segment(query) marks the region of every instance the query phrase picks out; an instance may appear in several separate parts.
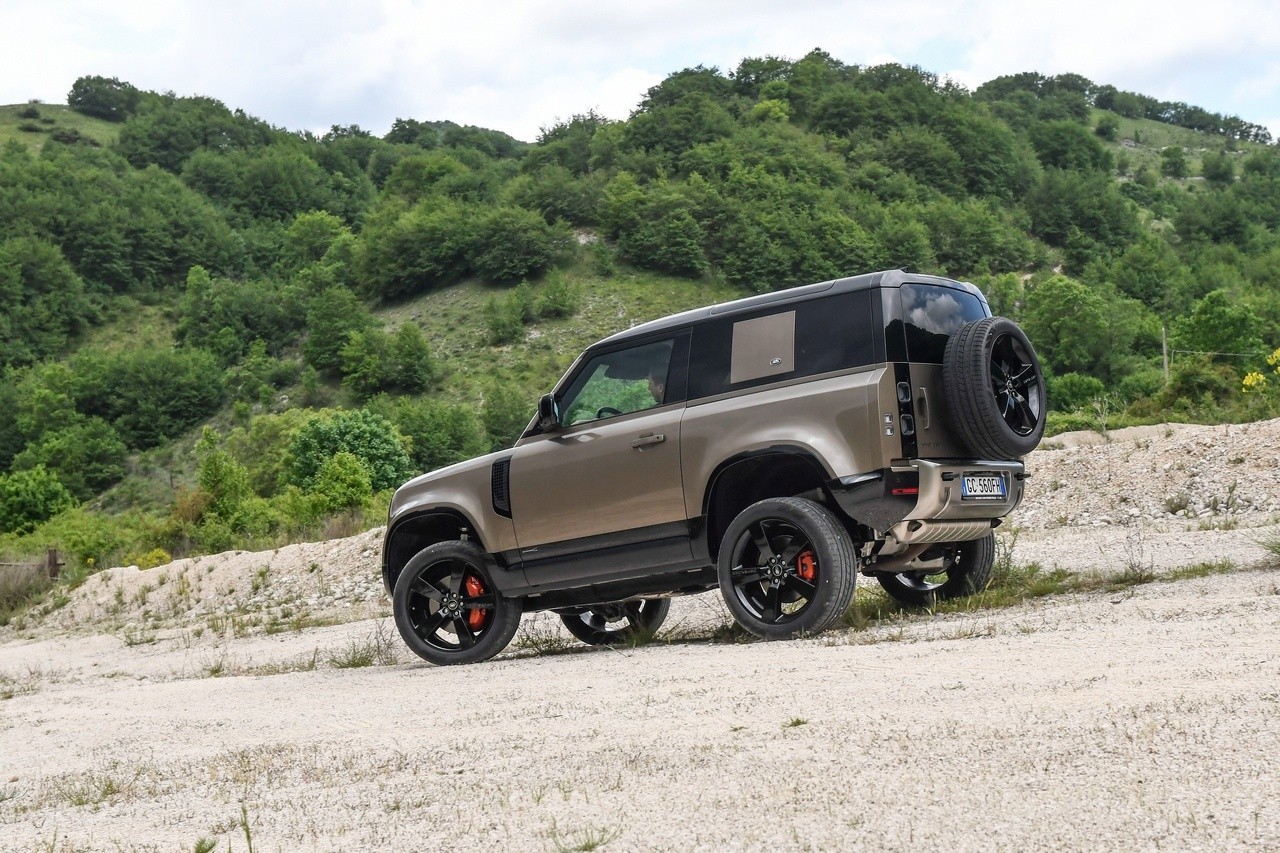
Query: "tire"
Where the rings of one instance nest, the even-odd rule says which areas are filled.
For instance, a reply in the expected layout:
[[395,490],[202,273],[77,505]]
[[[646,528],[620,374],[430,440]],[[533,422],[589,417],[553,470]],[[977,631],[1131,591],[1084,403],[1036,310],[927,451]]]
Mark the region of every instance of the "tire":
[[884,590],[896,600],[909,606],[928,607],[939,601],[961,598],[984,591],[990,583],[995,551],[995,538],[993,532],[982,538],[943,546],[942,567],[938,569],[909,570],[898,573],[879,573],[877,578]]
[[589,645],[618,645],[650,637],[661,627],[670,611],[670,599],[653,599],[598,605],[577,611],[560,613],[561,619],[567,630],[576,638]]
[[396,625],[407,646],[422,659],[437,665],[476,663],[492,658],[509,644],[518,627],[522,609],[520,600],[501,597],[493,583],[486,556],[475,544],[461,541],[445,541],[428,546],[409,560],[397,579],[393,593],[393,611]]
[[951,336],[945,349],[943,372],[945,395],[952,421],[965,445],[981,459],[1019,459],[1031,452],[1043,437],[1047,411],[1044,377],[1033,347],[1021,329],[1013,321],[1000,317],[989,317],[966,324]]
[[850,536],[829,510],[810,500],[789,497],[763,500],[748,507],[733,520],[723,537],[718,560],[718,575],[721,592],[736,621],[748,632],[766,639],[784,639],[820,633],[839,619],[852,601],[858,563]]

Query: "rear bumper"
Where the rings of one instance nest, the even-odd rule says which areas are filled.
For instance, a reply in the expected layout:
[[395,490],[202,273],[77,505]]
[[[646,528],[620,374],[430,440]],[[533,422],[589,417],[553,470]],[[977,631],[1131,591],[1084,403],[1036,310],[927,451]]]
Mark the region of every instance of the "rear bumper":
[[[1021,462],[978,460],[922,460],[918,459],[875,472],[831,481],[827,486],[845,513],[856,522],[870,527],[879,535],[905,543],[957,541],[978,538],[990,530],[996,520],[1005,516],[1019,504],[1024,493],[1025,467]],[[995,497],[969,497],[963,494],[962,485],[965,477],[1000,477],[1004,495]]]

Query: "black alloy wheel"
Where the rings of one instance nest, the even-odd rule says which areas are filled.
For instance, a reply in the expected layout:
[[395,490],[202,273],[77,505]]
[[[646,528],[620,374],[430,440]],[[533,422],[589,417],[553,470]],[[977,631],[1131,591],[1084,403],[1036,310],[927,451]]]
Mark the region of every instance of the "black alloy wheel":
[[568,631],[579,640],[590,645],[617,645],[651,638],[663,624],[670,609],[670,599],[653,599],[611,603],[558,612],[562,621]]
[[722,594],[735,619],[749,632],[768,639],[781,639],[819,633],[834,624],[852,600],[857,562],[849,535],[828,509],[814,502],[798,498],[776,498],[761,501],[742,511],[725,532],[717,567]]
[[427,661],[439,665],[479,662],[491,658],[507,646],[518,627],[521,610],[520,601],[501,597],[492,581],[483,552],[474,544],[458,541],[435,543],[414,556],[404,568],[397,579],[393,595],[393,611],[398,630],[410,649]]
[[929,551],[916,561],[923,567],[914,570],[910,564],[901,572],[886,572],[877,574],[877,579],[886,592],[896,600],[908,606],[929,607],[937,602],[964,597],[984,591],[989,586],[994,562],[995,538],[992,532],[979,539],[945,545],[940,548],[940,553]]

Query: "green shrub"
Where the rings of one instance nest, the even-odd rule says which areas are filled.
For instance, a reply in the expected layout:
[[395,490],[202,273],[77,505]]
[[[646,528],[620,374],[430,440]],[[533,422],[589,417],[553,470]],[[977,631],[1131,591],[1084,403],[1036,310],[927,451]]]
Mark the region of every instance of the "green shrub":
[[1049,404],[1055,410],[1065,412],[1075,411],[1086,405],[1091,401],[1105,393],[1105,388],[1102,382],[1094,377],[1075,373],[1066,373],[1060,376],[1050,377],[1047,384],[1047,389]]
[[367,505],[372,495],[370,472],[361,460],[351,453],[343,451],[335,454],[323,463],[310,490],[317,498],[323,512],[333,512]]
[[6,476],[0,474],[0,531],[21,534],[31,532],[42,522],[76,505],[75,499],[52,472],[37,464],[34,468],[14,472]]
[[353,454],[365,465],[370,474],[372,487],[377,490],[398,486],[413,473],[413,465],[406,450],[406,440],[386,418],[363,409],[332,413],[312,420],[300,429],[291,443],[285,465],[286,482],[307,490],[313,487],[315,480],[324,464],[334,455],[343,451]]

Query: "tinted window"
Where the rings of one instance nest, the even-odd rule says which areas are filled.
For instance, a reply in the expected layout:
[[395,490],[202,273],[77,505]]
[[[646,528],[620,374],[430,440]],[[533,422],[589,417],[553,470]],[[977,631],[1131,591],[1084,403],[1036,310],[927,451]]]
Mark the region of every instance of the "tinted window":
[[947,341],[954,332],[967,323],[987,316],[987,312],[982,302],[970,292],[954,288],[931,285],[907,284],[900,288],[902,316],[905,329],[908,360],[913,362],[942,363]]
[[[695,327],[689,370],[689,398],[694,399],[788,379],[809,376],[875,363],[875,344],[871,312],[871,292],[865,290],[801,302],[712,321]],[[792,348],[790,352],[754,346],[753,335],[770,334],[772,345]],[[768,357],[766,362],[744,371],[741,363],[758,355]],[[735,351],[739,362],[735,376]],[[745,377],[736,383],[731,379]]]
[[668,392],[674,340],[666,340],[598,355],[585,365],[562,395],[559,403],[563,424],[568,425],[630,413],[674,401],[678,394]]

